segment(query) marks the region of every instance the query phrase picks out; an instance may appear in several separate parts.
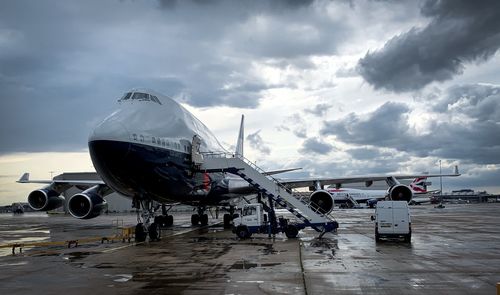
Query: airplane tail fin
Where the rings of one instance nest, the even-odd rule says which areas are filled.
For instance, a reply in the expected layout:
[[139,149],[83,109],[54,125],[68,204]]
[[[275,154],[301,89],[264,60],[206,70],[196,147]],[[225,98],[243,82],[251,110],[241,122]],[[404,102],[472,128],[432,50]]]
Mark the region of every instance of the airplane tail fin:
[[426,184],[427,177],[417,177],[419,178],[415,178],[410,184],[410,188],[416,193],[426,193],[427,191],[427,182]]
[[236,146],[235,155],[243,157],[244,136],[244,115],[242,115],[241,120],[239,132]]
[[20,183],[24,183],[29,182],[29,173],[24,173],[17,182]]

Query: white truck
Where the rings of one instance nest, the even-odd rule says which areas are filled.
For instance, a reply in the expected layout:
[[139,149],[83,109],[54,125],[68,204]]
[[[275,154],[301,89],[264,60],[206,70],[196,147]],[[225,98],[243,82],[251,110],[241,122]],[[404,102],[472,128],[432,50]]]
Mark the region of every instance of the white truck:
[[411,220],[408,203],[405,201],[379,201],[376,206],[375,215],[371,217],[372,221],[375,221],[375,238],[378,243],[381,238],[404,238],[404,242],[411,243]]
[[286,219],[280,217],[276,221],[274,210],[270,211],[271,214],[265,214],[263,205],[259,203],[254,204],[245,204],[240,212],[242,213],[233,219],[233,231],[238,237],[243,239],[248,238],[254,233],[258,233],[275,234],[283,231],[288,238],[293,238],[297,237],[299,230],[305,228],[306,225],[298,223],[291,223]]

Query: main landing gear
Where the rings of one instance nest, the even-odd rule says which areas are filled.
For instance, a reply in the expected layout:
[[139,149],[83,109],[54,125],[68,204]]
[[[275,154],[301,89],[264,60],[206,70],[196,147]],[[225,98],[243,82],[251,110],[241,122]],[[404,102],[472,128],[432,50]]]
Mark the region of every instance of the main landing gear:
[[169,206],[168,210],[166,204],[162,204],[161,207],[162,211],[162,215],[156,216],[154,220],[154,223],[156,223],[161,227],[159,228],[164,228],[172,226],[174,220],[172,215],[168,215],[168,211],[173,207],[171,206]]
[[193,214],[191,217],[191,222],[193,226],[195,226],[199,224],[202,226],[204,226],[208,225],[208,214],[204,213],[205,212],[205,208],[203,207],[199,207],[198,210],[198,214]]
[[[162,215],[155,216],[155,212],[160,206],[154,207],[152,201],[148,199],[141,199],[137,197],[133,199],[133,207],[137,209],[137,224],[135,230],[135,242],[144,242],[149,235],[150,241],[156,241],[160,240],[161,234],[161,228],[165,228],[173,225],[173,216],[167,214],[171,207],[167,209],[165,205],[162,204]],[[153,223],[149,223],[151,219],[153,219]]]

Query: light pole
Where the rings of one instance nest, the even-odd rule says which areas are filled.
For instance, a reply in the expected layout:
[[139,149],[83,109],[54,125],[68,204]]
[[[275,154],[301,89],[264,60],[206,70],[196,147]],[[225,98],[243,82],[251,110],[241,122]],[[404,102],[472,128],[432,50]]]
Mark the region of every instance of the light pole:
[[442,177],[442,169],[441,160],[439,160],[440,182],[440,202],[438,206],[436,207],[440,208],[444,208],[443,203],[443,194]]

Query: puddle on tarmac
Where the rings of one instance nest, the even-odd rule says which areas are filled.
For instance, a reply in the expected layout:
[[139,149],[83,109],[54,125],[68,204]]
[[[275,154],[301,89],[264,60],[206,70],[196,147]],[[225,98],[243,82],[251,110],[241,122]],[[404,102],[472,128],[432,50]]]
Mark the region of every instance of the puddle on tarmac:
[[272,244],[264,244],[263,243],[264,249],[258,249],[265,255],[278,254],[281,252],[274,249]]
[[229,269],[231,270],[234,269],[239,270],[255,268],[260,267],[273,267],[279,265],[281,265],[281,263],[252,263],[245,260],[234,263]]
[[98,264],[92,267],[95,267],[93,268],[104,269],[110,269],[115,268],[115,265],[111,263],[100,263],[102,264]]
[[131,274],[118,274],[114,275],[108,274],[103,275],[106,277],[111,277],[115,283],[116,282],[122,283],[127,282],[133,278],[133,275]]
[[97,254],[99,252],[70,252],[72,253],[68,253],[63,256],[64,259],[67,259],[71,261],[76,261],[84,258],[88,256],[93,254]]
[[0,264],[0,267],[6,267],[19,266],[26,265],[29,263],[26,261],[24,261],[22,262],[6,263]]
[[323,239],[313,239],[309,242],[309,246],[313,248],[319,248],[314,253],[326,255],[332,260],[335,256],[336,252],[339,248],[338,247],[338,242],[339,241],[326,238],[321,238]]

